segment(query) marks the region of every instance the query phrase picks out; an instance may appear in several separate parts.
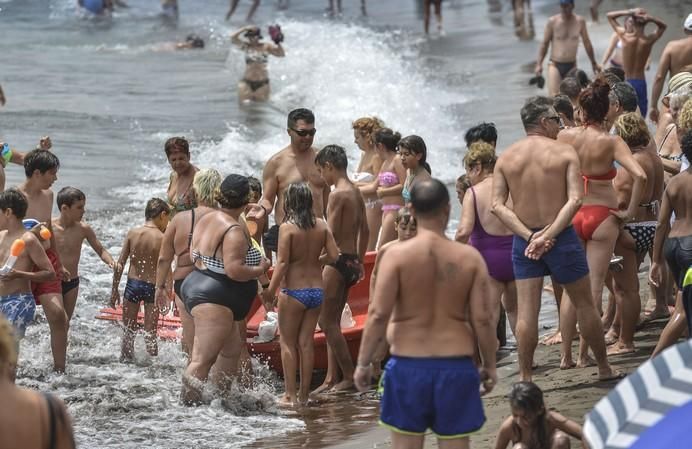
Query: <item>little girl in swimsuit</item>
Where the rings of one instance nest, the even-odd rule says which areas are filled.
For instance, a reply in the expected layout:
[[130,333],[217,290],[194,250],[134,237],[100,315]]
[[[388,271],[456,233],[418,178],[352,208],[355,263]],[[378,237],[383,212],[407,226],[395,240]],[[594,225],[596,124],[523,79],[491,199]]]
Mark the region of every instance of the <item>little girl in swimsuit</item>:
[[513,449],[567,449],[571,446],[568,435],[579,440],[582,440],[582,430],[580,425],[556,412],[547,410],[543,400],[543,394],[539,387],[530,382],[517,382],[512,386],[512,390],[508,395],[513,416],[506,418],[499,430],[496,442],[495,449],[506,449],[511,442]]
[[397,153],[397,149],[401,136],[388,128],[381,128],[375,134],[375,142],[378,155],[383,160],[377,179],[360,190],[365,194],[376,193],[382,204],[382,219],[381,232],[378,243],[378,248],[396,238],[394,224],[396,213],[400,207],[405,206],[401,194],[403,187],[403,181],[406,175],[406,171]]
[[[312,193],[306,183],[296,183],[289,185],[284,197],[285,221],[280,227],[276,267],[269,286],[262,294],[264,303],[271,303],[281,285],[280,293],[278,297],[278,315],[282,363],[285,382],[285,392],[280,402],[287,405],[297,403],[304,404],[308,403],[314,360],[313,336],[319,316],[323,299],[322,276],[322,265],[333,263],[338,259],[339,251],[333,236],[324,220],[315,218],[312,206],[313,202]],[[300,390],[296,385],[296,373],[298,360],[300,360]]]
[[416,135],[411,135],[402,139],[399,143],[399,155],[403,165],[407,170],[407,174],[402,191],[402,196],[405,204],[409,204],[411,200],[410,192],[414,184],[423,180],[430,179],[431,175],[431,170],[430,165],[426,162],[427,154],[427,149],[425,143],[422,138]]

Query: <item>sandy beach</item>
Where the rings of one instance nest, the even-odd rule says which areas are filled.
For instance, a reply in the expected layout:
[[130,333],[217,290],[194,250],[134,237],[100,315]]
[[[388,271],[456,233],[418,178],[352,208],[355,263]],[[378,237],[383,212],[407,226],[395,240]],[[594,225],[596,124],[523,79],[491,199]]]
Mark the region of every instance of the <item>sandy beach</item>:
[[[535,356],[535,360],[539,366],[535,371],[534,380],[542,389],[547,407],[558,411],[562,414],[583,424],[584,416],[604,396],[616,385],[615,381],[601,382],[595,381],[596,368],[559,370],[559,346],[546,346],[539,344]],[[498,356],[498,369],[499,385],[483,400],[487,421],[482,430],[471,438],[473,448],[486,449],[494,448],[496,433],[501,423],[510,413],[509,406],[505,398],[511,386],[518,378],[517,352],[503,350]],[[635,335],[636,353],[609,357],[614,368],[628,374],[634,371],[648,359],[656,344],[659,335],[665,324],[665,319],[650,323]],[[330,446],[333,449],[343,449],[384,448],[391,447],[388,431],[373,424],[372,428],[359,435],[354,435],[349,442]],[[644,273],[640,273],[640,292],[643,307],[649,294]],[[425,447],[437,447],[434,435],[427,435]],[[581,443],[572,439],[572,448],[582,448]],[[575,352],[577,347],[576,342],[573,346]]]

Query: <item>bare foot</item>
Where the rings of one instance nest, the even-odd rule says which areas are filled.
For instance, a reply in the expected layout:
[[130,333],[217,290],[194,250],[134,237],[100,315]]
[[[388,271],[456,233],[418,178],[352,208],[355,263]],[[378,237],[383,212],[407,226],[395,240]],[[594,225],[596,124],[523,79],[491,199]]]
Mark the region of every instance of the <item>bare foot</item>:
[[329,382],[325,381],[324,383],[314,390],[311,394],[320,394],[326,392],[334,387],[334,386],[333,382]]
[[626,374],[622,372],[613,370],[612,368],[609,368],[607,372],[599,372],[598,379],[599,381],[603,381],[618,380],[623,378],[626,377]]
[[541,342],[544,345],[548,346],[561,344],[562,343],[562,339],[561,332],[558,330],[553,334],[545,337]]
[[338,392],[353,390],[354,388],[354,384],[352,380],[343,380],[332,387],[331,391]]
[[662,309],[658,309],[654,308],[656,309],[644,311],[640,316],[639,326],[642,326],[652,321],[656,320],[670,317],[670,311],[666,308]]
[[605,342],[606,345],[610,345],[614,344],[618,341],[619,337],[619,336],[615,330],[611,329],[610,329],[604,338]]
[[292,398],[285,394],[279,397],[277,401],[277,405],[280,407],[292,407],[295,403],[295,398]]
[[594,366],[596,366],[596,363],[594,359],[593,359],[588,355],[584,357],[580,357],[576,365],[579,368],[584,368]]
[[576,364],[572,359],[571,357],[567,358],[562,356],[560,364],[560,369],[563,370],[574,368]]
[[633,345],[629,346],[617,342],[607,348],[607,355],[621,355],[633,353],[636,351]]

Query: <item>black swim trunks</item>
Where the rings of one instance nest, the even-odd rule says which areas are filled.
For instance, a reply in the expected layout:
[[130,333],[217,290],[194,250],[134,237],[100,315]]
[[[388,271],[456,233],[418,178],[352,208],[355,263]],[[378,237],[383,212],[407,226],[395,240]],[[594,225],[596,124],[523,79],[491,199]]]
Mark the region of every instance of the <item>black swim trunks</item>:
[[341,274],[344,280],[346,288],[349,288],[359,282],[362,269],[362,265],[358,255],[341,253],[334,264],[329,265],[333,267]]
[[277,252],[278,250],[279,230],[279,226],[280,225],[276,224],[269,228],[267,232],[263,234],[263,243],[266,249],[273,252]]
[[70,291],[78,287],[80,283],[80,277],[76,277],[72,279],[67,281],[62,281],[61,283],[62,291],[62,295],[64,296]]
[[560,73],[561,78],[564,79],[569,72],[574,68],[576,67],[576,62],[559,62],[551,60],[550,62],[557,68],[559,73]]

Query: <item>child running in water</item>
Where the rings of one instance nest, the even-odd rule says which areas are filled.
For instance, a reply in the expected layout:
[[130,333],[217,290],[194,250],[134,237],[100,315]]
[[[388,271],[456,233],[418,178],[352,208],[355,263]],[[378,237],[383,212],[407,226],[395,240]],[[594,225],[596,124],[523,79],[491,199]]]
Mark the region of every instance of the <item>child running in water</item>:
[[513,416],[508,417],[501,425],[496,442],[495,449],[506,449],[511,442],[513,449],[570,449],[570,441],[568,435],[580,440],[582,439],[582,430],[581,426],[556,412],[546,410],[542,390],[532,382],[516,382],[508,396]]
[[123,314],[123,320],[124,332],[122,342],[121,357],[122,361],[132,360],[134,355],[134,342],[137,326],[137,319],[140,301],[144,302],[145,314],[144,321],[145,339],[147,351],[152,357],[158,354],[156,334],[156,326],[159,312],[155,299],[157,262],[163,238],[163,234],[168,224],[170,212],[170,207],[164,200],[157,198],[148,200],[145,211],[145,224],[130,230],[127,235],[117,264],[114,271],[111,299],[111,307],[115,307],[120,301],[120,295],[118,289],[124,267],[129,257],[130,261],[127,283],[124,291]]
[[[283,405],[295,404],[297,399],[300,404],[307,404],[309,395],[314,361],[313,337],[323,300],[322,273],[322,266],[338,261],[339,250],[325,220],[315,218],[313,211],[313,200],[311,191],[306,183],[289,184],[284,198],[285,222],[280,225],[277,258],[277,262],[269,287],[262,292],[264,304],[272,302],[280,285],[282,286],[278,299],[278,314],[282,363],[285,382],[285,393],[280,400]],[[300,391],[296,387],[296,372],[299,356],[300,358]]]
[[73,314],[78,296],[80,280],[78,271],[81,254],[82,243],[86,240],[92,248],[107,265],[113,270],[115,263],[110,253],[104,248],[91,227],[83,220],[86,198],[84,193],[78,189],[71,187],[65,187],[58,192],[56,200],[60,216],[52,219],[52,225],[55,238],[57,251],[65,267],[72,277],[62,280],[62,292],[65,310],[68,318],[68,326]]

